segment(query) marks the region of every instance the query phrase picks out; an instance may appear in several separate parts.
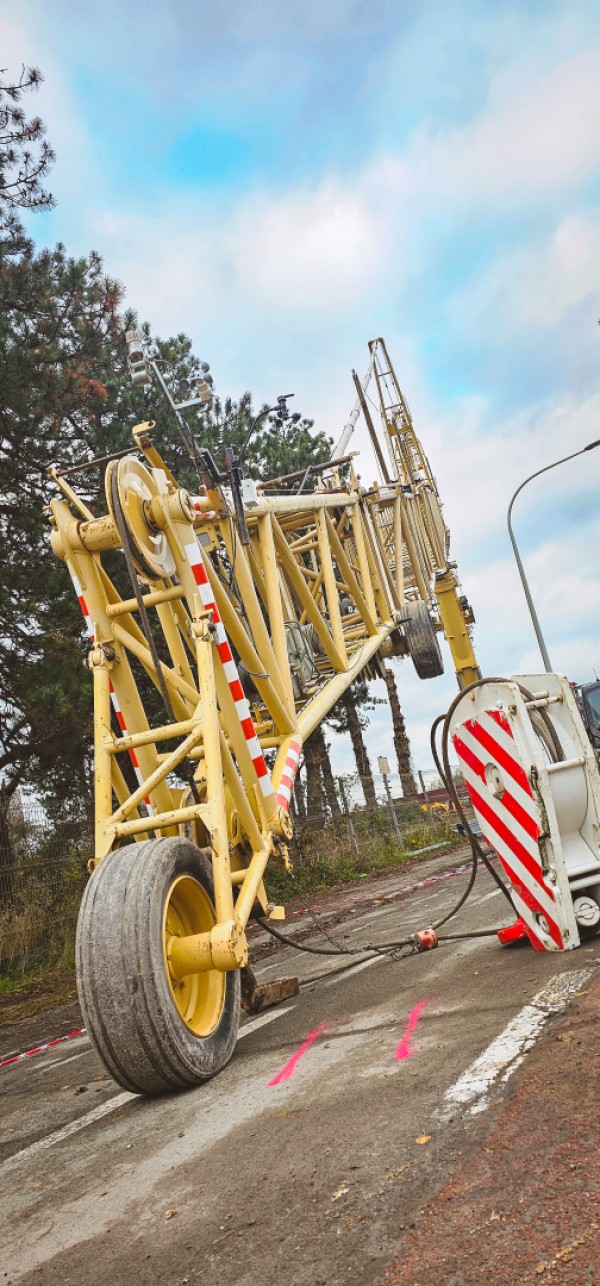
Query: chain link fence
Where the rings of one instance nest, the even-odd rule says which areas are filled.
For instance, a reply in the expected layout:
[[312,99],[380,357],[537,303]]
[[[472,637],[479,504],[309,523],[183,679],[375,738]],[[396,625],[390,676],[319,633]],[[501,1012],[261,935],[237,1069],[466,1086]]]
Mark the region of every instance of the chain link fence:
[[[314,889],[361,876],[390,865],[409,855],[432,851],[458,838],[454,830],[458,818],[433,780],[421,795],[405,799],[400,793],[400,777],[375,775],[362,781],[357,775],[334,778],[315,806],[305,783],[299,782],[292,807],[295,835],[289,851],[301,886]],[[93,854],[93,818],[66,816],[53,822],[37,803],[17,797],[12,803],[7,816],[0,815],[0,975],[19,973],[45,963],[72,961],[78,908],[87,879],[87,862]],[[293,896],[293,889],[278,865],[272,863],[266,876],[270,894],[284,899]]]
[[93,823],[90,819],[65,816],[58,821],[51,821],[43,809],[31,801],[17,796],[12,801],[7,814],[0,814],[0,975],[33,968],[39,964],[63,959],[68,964],[72,958],[78,908],[87,878],[87,862],[93,854]]
[[331,779],[317,808],[307,788],[296,789],[293,810],[295,828],[294,861],[299,868],[325,862],[330,865],[353,856],[356,866],[365,870],[391,862],[400,855],[418,854],[458,839],[455,829],[458,819],[445,791],[432,772],[423,777],[421,792],[410,797],[402,796],[399,774],[374,774],[364,779],[355,774]]

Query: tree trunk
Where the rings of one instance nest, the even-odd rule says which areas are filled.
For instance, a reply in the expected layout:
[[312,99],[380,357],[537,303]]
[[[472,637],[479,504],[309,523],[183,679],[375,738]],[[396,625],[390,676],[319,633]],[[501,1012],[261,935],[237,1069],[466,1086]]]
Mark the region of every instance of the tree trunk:
[[395,678],[392,670],[384,665],[384,673],[393,723],[393,738],[401,781],[403,795],[407,797],[418,793],[418,788],[413,773],[411,761],[410,743],[406,730],[405,721],[401,710]]
[[304,757],[306,776],[306,810],[308,823],[324,820],[324,808],[325,804],[318,741],[313,733],[304,743]]
[[14,879],[16,858],[9,812],[11,797],[4,788],[0,788],[0,908],[9,908],[14,902]]
[[315,743],[318,747],[319,756],[324,792],[327,805],[331,814],[332,818],[339,819],[341,815],[340,807],[328,749],[322,725],[313,732],[311,739],[315,738]]
[[377,801],[371,767],[354,699],[351,693],[347,690],[342,697],[341,702],[346,714],[348,728],[351,739],[358,772],[360,778],[367,807],[376,807]]
[[324,819],[326,807],[333,818],[339,818],[341,814],[330,760],[322,726],[318,726],[304,744],[304,750],[307,780],[307,810],[310,820],[315,814]]
[[304,786],[299,768],[295,780],[294,789],[292,795],[292,800],[297,818],[299,822],[306,822],[306,811]]

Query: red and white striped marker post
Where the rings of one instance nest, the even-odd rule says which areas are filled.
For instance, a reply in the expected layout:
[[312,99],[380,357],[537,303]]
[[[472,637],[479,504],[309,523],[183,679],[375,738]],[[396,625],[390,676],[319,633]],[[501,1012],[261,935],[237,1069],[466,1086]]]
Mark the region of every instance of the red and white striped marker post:
[[302,742],[298,739],[292,739],[289,744],[285,762],[276,797],[276,804],[287,812],[289,809],[302,749]]
[[205,497],[199,496],[189,496],[196,517],[201,518],[207,521],[213,521],[219,518],[219,513],[215,510],[210,510],[205,507],[206,503]]
[[[68,568],[70,572],[77,596],[85,621],[88,635],[92,642],[95,641],[92,621],[80,581],[71,567]],[[125,736],[129,735],[119,701],[111,679],[109,679],[110,696],[120,730]],[[144,780],[134,749],[130,748],[128,753],[132,764],[138,785],[142,785]],[[145,805],[152,811],[152,807],[149,797],[145,797]]]
[[471,801],[486,840],[496,851],[511,885],[514,902],[532,945],[539,950],[564,950],[566,919],[556,888],[547,878],[542,867],[538,841],[544,830],[541,810],[520,757],[511,726],[504,712],[496,708],[483,710],[460,724],[452,738]]
[[269,772],[257,737],[248,702],[244,694],[238,671],[226,633],[215,600],[200,548],[196,541],[185,546],[185,552],[192,570],[204,608],[212,613],[217,650],[229,687],[240,724],[269,815],[275,811],[276,802]]

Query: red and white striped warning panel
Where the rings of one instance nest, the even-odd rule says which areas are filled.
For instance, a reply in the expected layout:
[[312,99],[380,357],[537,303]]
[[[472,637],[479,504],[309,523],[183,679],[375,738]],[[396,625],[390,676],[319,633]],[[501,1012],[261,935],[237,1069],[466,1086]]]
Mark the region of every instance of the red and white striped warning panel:
[[270,799],[274,794],[268,769],[257,737],[248,702],[244,694],[238,671],[214,597],[199,545],[195,542],[185,546],[185,551],[197,584],[203,605],[212,615],[215,628],[217,651],[220,658],[250,755],[264,799]]
[[[74,571],[69,568],[79,603],[85,620],[88,636],[94,641],[93,625],[81,584]],[[128,735],[126,724],[112,680],[109,681],[111,700],[119,726],[123,735]],[[139,785],[143,784],[144,779],[134,749],[130,748],[128,753]],[[152,805],[148,796],[144,802],[151,811]]]
[[[452,738],[472,804],[486,840],[496,851],[512,887],[513,899],[533,946],[540,950],[564,949],[563,918],[555,891],[546,878],[542,868],[538,839],[543,832],[542,818],[527,775],[519,758],[510,724],[502,711],[492,708],[463,723]],[[545,942],[546,932],[551,942]]]
[[302,744],[299,740],[291,740],[287,754],[276,798],[277,805],[288,811],[294,787],[295,779],[299,764]]

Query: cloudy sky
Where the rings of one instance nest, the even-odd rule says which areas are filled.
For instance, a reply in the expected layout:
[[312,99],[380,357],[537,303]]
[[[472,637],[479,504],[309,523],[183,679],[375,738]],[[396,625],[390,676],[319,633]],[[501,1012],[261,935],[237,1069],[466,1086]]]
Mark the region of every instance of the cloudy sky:
[[[257,402],[293,388],[298,408],[336,438],[352,406],[351,369],[366,370],[368,339],[384,334],[439,483],[462,581],[477,615],[476,648],[484,673],[534,673],[541,666],[506,536],[505,510],[512,491],[528,473],[600,436],[600,218],[600,3],[596,0],[325,0],[230,0],[226,5],[200,0],[105,0],[99,5],[21,0],[20,6],[1,0],[3,64],[13,70],[23,62],[39,64],[46,79],[37,101],[58,157],[51,180],[58,207],[30,225],[39,244],[62,240],[74,254],[96,248],[127,289],[127,299],[160,335],[185,329],[213,370],[219,391],[235,396],[250,387]],[[599,667],[600,449],[533,483],[516,504],[515,523],[554,667],[584,681]],[[432,718],[449,704],[454,688],[449,656],[445,678],[420,684],[405,661],[397,671],[417,765],[428,767],[427,732]],[[369,732],[371,754],[392,752],[387,716],[379,710]],[[371,482],[375,468],[365,451],[362,477]],[[346,748],[336,747],[338,768],[351,766]]]

